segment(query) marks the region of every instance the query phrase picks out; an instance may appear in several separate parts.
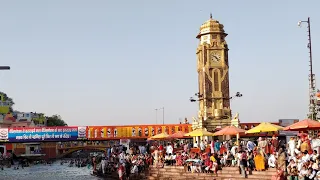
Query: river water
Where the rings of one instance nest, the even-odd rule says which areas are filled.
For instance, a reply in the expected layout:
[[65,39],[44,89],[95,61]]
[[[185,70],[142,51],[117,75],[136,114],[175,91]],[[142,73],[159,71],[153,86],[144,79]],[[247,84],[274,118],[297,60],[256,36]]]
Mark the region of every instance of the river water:
[[77,167],[68,167],[68,163],[62,165],[61,166],[59,162],[56,162],[51,165],[33,165],[29,167],[27,167],[23,169],[19,168],[20,169],[14,171],[13,166],[10,168],[6,168],[5,167],[3,171],[0,170],[0,180],[50,180],[89,180],[87,179],[94,180],[98,180],[99,178],[90,175],[91,170],[86,167],[79,168]]

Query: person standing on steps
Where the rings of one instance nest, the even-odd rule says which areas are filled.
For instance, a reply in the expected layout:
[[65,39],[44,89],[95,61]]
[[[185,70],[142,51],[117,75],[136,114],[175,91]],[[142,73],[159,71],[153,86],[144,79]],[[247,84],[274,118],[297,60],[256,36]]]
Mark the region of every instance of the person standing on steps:
[[244,178],[247,178],[246,167],[247,169],[247,155],[245,151],[241,151],[239,152],[240,154],[240,160],[239,158],[240,162],[240,165],[241,173]]

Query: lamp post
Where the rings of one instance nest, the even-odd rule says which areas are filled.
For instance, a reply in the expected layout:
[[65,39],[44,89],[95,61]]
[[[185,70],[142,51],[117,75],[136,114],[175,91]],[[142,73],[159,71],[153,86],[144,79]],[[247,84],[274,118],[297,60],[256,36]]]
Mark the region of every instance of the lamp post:
[[162,111],[163,115],[162,113],[163,117],[163,126],[164,124],[164,113],[165,111],[163,106],[162,108],[159,109],[162,110]]
[[[198,92],[199,93],[195,93],[196,98],[192,97],[189,98],[190,102],[193,102],[202,101],[206,102],[206,100],[211,100],[220,99],[222,98],[213,97],[206,97]],[[223,98],[221,99],[231,100],[235,98],[239,98],[243,96],[243,94],[239,92],[236,92],[236,94],[232,96],[227,98]],[[205,107],[204,112],[206,117],[206,106],[203,107]],[[204,120],[206,120],[205,118]]]
[[10,66],[0,66],[0,70],[10,70],[11,69]]
[[[193,97],[191,97],[189,98],[190,102],[193,102],[205,100],[222,99],[220,98],[213,97],[211,98],[204,98],[204,97],[203,95],[199,93],[195,93],[195,96],[198,98],[196,99]],[[243,95],[243,94],[239,92],[238,91],[235,95],[228,98],[221,98],[224,99],[231,100],[238,97],[242,97]]]
[[309,18],[305,21],[299,21],[298,24],[299,27],[302,27],[302,23],[307,23],[308,25],[308,31],[307,29],[308,35],[308,43],[307,47],[309,50],[309,72],[310,70],[309,79],[309,113],[310,118],[316,120],[317,118],[316,92],[315,76],[313,73],[313,68],[312,53],[312,49],[311,32],[311,28],[310,17],[307,17]]
[[159,109],[156,108],[155,110],[156,112],[156,125],[157,123],[157,114],[159,113],[157,113]]
[[162,123],[164,124],[164,107],[160,108],[157,108],[155,109],[156,113],[156,125],[157,123],[157,115],[158,113],[157,114],[158,110],[162,110],[162,120],[163,122]]

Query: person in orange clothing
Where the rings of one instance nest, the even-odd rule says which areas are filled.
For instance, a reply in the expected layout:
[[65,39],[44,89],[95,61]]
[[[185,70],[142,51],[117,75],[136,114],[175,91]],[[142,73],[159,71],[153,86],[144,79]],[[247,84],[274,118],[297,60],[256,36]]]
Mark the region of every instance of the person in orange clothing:
[[306,150],[308,153],[311,148],[309,144],[310,142],[308,144],[308,139],[302,139],[302,144],[300,146],[300,150],[301,152],[305,152]]
[[255,167],[257,171],[261,171],[265,170],[265,161],[264,154],[263,150],[258,150],[257,153],[254,158],[255,166]]
[[226,144],[224,142],[221,146],[220,150],[220,154],[222,154],[222,155],[227,152]]

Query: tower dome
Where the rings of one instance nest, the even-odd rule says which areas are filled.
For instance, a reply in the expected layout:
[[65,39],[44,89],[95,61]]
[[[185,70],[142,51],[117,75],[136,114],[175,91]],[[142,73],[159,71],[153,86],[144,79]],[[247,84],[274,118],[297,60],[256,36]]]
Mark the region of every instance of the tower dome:
[[210,19],[203,23],[200,27],[200,31],[198,35],[197,34],[197,38],[199,38],[203,35],[208,34],[213,34],[217,33],[222,34],[220,33],[227,35],[224,30],[224,28],[223,24],[220,24],[220,22],[212,18],[212,14],[210,14]]

